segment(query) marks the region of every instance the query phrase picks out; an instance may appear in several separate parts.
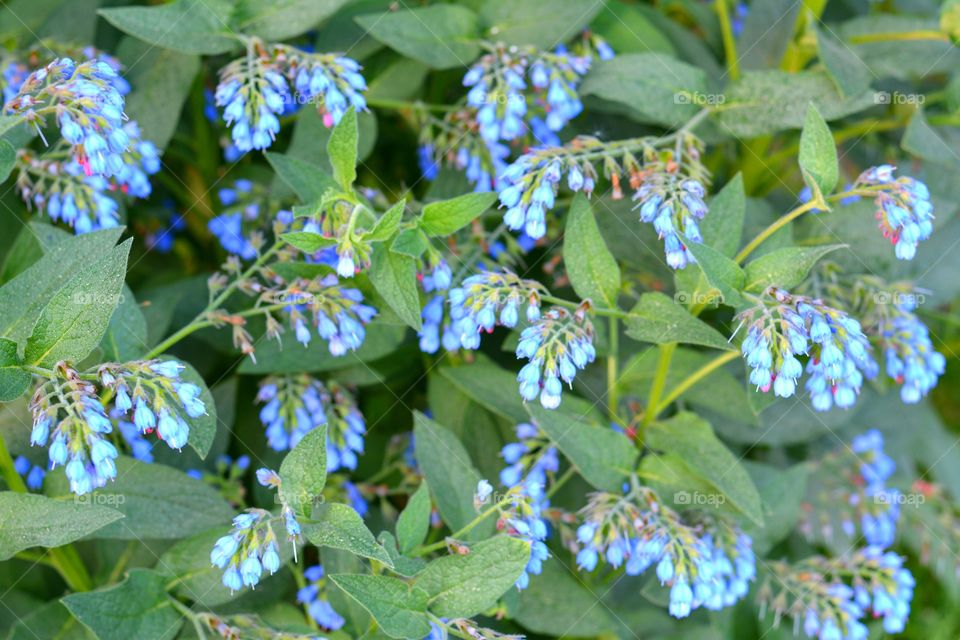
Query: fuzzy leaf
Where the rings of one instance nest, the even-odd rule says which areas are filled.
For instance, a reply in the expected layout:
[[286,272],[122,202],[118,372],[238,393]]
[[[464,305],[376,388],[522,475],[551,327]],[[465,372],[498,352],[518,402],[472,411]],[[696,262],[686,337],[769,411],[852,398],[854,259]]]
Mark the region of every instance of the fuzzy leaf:
[[824,256],[847,245],[836,244],[813,247],[788,247],[775,250],[758,258],[747,265],[745,270],[746,278],[744,289],[751,292],[759,292],[771,285],[789,289],[803,282],[812,267]]
[[32,376],[21,368],[21,361],[18,355],[16,343],[6,338],[0,338],[0,402],[9,402],[21,396],[30,384]]
[[630,313],[625,322],[627,335],[637,340],[657,344],[678,343],[696,344],[724,350],[733,350],[728,340],[714,328],[695,317],[664,294],[657,292],[649,292],[641,295],[640,300]]
[[84,537],[124,517],[122,513],[109,507],[83,500],[56,500],[41,495],[16,493],[9,491],[0,492],[0,561],[8,560],[20,551],[33,547],[59,547]]
[[836,146],[829,127],[815,107],[811,104],[808,108],[804,125],[801,133],[799,155],[798,161],[805,178],[813,182],[811,188],[817,187],[824,196],[831,194],[839,179],[839,169]]
[[596,302],[602,302],[608,307],[616,307],[617,297],[620,289],[621,277],[619,266],[607,247],[598,229],[590,203],[582,193],[578,193],[574,198],[567,217],[563,249],[565,265],[572,285],[577,295],[584,299],[591,299]]
[[428,235],[436,237],[445,237],[454,233],[467,225],[492,206],[497,197],[495,193],[471,193],[454,198],[430,203],[424,206],[420,226]]
[[178,0],[169,4],[147,7],[136,6],[101,9],[98,13],[113,26],[150,44],[180,52],[210,55],[225,53],[241,47],[240,41],[231,35],[228,24],[233,3],[228,0]]
[[376,290],[405,323],[416,330],[421,328],[421,311],[417,280],[417,266],[414,258],[388,249],[382,245],[374,248],[371,267],[368,274],[371,282]]
[[322,425],[313,429],[304,436],[292,451],[288,453],[281,464],[279,471],[281,482],[280,493],[286,503],[299,513],[308,514],[315,499],[320,496],[326,483],[327,466],[326,453],[327,425]]
[[358,153],[358,132],[356,110],[351,106],[333,130],[327,144],[327,152],[333,171],[333,177],[343,190],[347,192],[351,191],[353,183],[356,179],[356,168]]
[[333,574],[331,580],[364,607],[375,620],[383,633],[392,638],[418,640],[430,634],[430,625],[426,613],[428,594],[416,586],[411,586],[397,578],[356,574]]
[[401,553],[408,553],[423,542],[426,537],[430,527],[431,502],[428,484],[424,479],[410,498],[406,506],[399,516],[396,527],[397,537]]
[[334,503],[325,503],[317,506],[309,522],[303,524],[304,535],[310,543],[320,547],[327,547],[344,550],[359,556],[376,560],[391,568],[393,564],[387,552],[376,540],[364,523],[360,515],[349,505]]
[[476,42],[478,35],[476,14],[465,7],[452,5],[434,5],[434,6],[405,9],[385,14],[359,16],[356,20],[370,35],[403,55],[423,63],[435,69],[457,68],[467,66],[478,56],[479,48]]

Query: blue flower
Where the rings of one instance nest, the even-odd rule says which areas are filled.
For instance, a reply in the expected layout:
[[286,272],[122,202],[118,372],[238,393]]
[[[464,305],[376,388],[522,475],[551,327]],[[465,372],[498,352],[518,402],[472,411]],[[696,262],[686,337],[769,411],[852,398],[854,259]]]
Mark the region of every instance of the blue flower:
[[305,56],[299,65],[291,68],[292,82],[296,90],[298,102],[317,101],[318,109],[322,115],[325,126],[330,127],[340,122],[347,109],[352,106],[358,111],[366,111],[366,102],[362,92],[367,90],[366,81],[360,73],[362,67],[353,59],[332,54]]
[[927,186],[921,181],[906,176],[893,180],[894,166],[882,165],[869,169],[860,175],[855,185],[875,194],[876,214],[881,232],[894,245],[896,258],[903,260],[912,260],[915,255],[919,242],[929,238],[933,229],[933,207]]
[[669,174],[654,174],[651,179],[643,184],[634,195],[642,222],[651,223],[664,243],[667,264],[674,269],[682,269],[688,264],[696,261],[684,243],[684,239],[690,242],[701,243],[702,237],[697,221],[703,219],[707,212],[707,207],[704,201],[705,191],[703,184],[695,179],[678,180]]
[[18,474],[24,478],[29,489],[36,491],[41,489],[46,472],[42,467],[32,464],[25,456],[18,456],[14,461],[14,467]]
[[336,275],[330,274],[312,281],[297,280],[289,285],[289,292],[281,291],[277,294],[294,300],[306,300],[301,304],[292,304],[284,309],[294,330],[296,339],[306,346],[312,339],[311,326],[315,328],[319,336],[328,342],[328,348],[331,355],[339,357],[360,347],[365,339],[365,325],[371,321],[376,314],[376,309],[363,303],[363,293],[358,289],[342,287]]
[[345,623],[344,618],[335,611],[327,599],[327,580],[322,565],[315,565],[303,571],[308,584],[297,591],[297,601],[306,606],[310,616],[320,627],[332,631],[340,629]]
[[573,313],[555,306],[533,324],[522,331],[516,351],[517,357],[530,360],[518,373],[519,391],[524,400],[531,401],[539,396],[541,405],[548,409],[556,409],[561,403],[562,382],[572,386],[577,370],[583,369],[595,359],[596,353],[593,343],[593,326],[582,310]]
[[910,404],[918,403],[937,383],[940,375],[944,374],[946,361],[943,355],[935,350],[928,329],[921,319],[914,312],[915,304],[913,296],[904,296],[897,301],[888,312],[881,314],[878,330],[881,346],[883,352],[886,374],[900,385],[900,395],[903,402]]
[[231,591],[238,591],[245,586],[254,587],[261,581],[264,569],[272,574],[279,570],[280,564],[279,550],[270,513],[261,509],[248,509],[234,518],[234,526],[231,532],[217,540],[210,554],[211,564],[225,571],[220,582]]
[[538,290],[542,287],[534,281],[523,280],[511,273],[484,272],[465,279],[460,286],[450,289],[448,295],[453,328],[462,347],[471,350],[479,347],[481,330],[490,333],[498,323],[511,329],[518,324],[521,307],[525,304],[527,321],[535,321],[541,317]]

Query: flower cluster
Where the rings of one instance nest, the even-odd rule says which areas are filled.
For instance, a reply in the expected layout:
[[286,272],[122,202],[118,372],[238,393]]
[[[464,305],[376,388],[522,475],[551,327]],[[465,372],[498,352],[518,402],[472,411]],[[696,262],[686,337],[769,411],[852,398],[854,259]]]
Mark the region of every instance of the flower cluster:
[[677,513],[663,504],[652,490],[634,484],[625,496],[603,493],[594,494],[583,511],[584,523],[577,529],[577,563],[582,570],[593,571],[602,557],[614,570],[623,565],[627,575],[639,575],[653,565],[662,585],[670,585],[670,614],[678,618],[687,617],[692,610],[700,607],[715,610],[732,605],[746,594],[756,572],[755,559],[750,538],[735,526],[719,519],[702,516],[700,522],[688,523]]
[[231,533],[218,539],[210,553],[210,560],[213,565],[225,571],[220,582],[232,592],[240,590],[245,586],[254,587],[260,582],[263,571],[267,570],[272,574],[279,570],[281,561],[276,535],[273,530],[271,513],[261,509],[249,509],[234,518]]
[[87,175],[113,176],[121,172],[125,164],[123,156],[130,146],[130,138],[123,126],[124,114],[124,98],[114,83],[119,74],[107,61],[92,59],[80,62],[64,57],[56,60],[30,74],[23,82],[16,97],[5,104],[4,111],[9,114],[22,115],[39,129],[45,113],[55,113],[62,138],[72,146],[73,157]]
[[367,87],[357,62],[347,57],[334,54],[313,54],[285,45],[278,44],[266,46],[260,41],[251,41],[249,54],[231,62],[220,71],[220,81],[214,95],[215,105],[224,108],[223,114],[226,125],[232,125],[231,135],[235,149],[241,153],[256,149],[262,150],[269,147],[280,129],[279,117],[295,110],[303,103],[315,102],[326,126],[330,127],[339,122],[350,106],[360,110],[366,110],[366,102],[362,94]]
[[530,326],[522,330],[516,352],[517,358],[525,358],[530,361],[519,371],[518,378],[520,395],[527,401],[532,401],[539,395],[541,405],[548,409],[556,409],[561,403],[562,381],[571,386],[578,369],[583,369],[596,358],[596,352],[593,343],[593,327],[586,313],[586,307],[582,306],[573,313],[560,307],[552,308]]
[[326,595],[327,582],[322,565],[314,565],[304,570],[304,576],[308,584],[297,591],[297,601],[306,607],[311,618],[322,628],[332,631],[340,629],[345,623],[344,618],[334,610],[330,604]]
[[894,553],[873,546],[833,559],[816,556],[791,566],[775,563],[772,577],[760,588],[758,598],[775,612],[775,625],[785,613],[792,615],[808,637],[820,640],[866,640],[869,632],[864,622],[870,617],[881,618],[884,631],[891,633],[902,633],[910,609],[915,581],[910,571],[903,566],[903,558]]
[[418,276],[421,286],[428,297],[421,312],[422,325],[418,333],[420,350],[425,353],[436,354],[442,344],[446,351],[455,351],[460,348],[459,336],[454,329],[451,319],[447,317],[445,305],[446,293],[452,283],[453,274],[445,259],[439,257],[425,264]]
[[510,272],[484,272],[466,278],[460,286],[450,289],[448,296],[453,329],[463,348],[472,350],[479,347],[481,330],[490,334],[498,324],[512,329],[519,321],[522,304],[526,303],[526,317],[529,322],[536,322],[540,317],[540,300],[538,291],[542,288],[537,282],[522,279]]
[[838,529],[850,540],[857,537],[857,525],[868,545],[878,548],[888,548],[894,543],[902,496],[898,490],[885,484],[895,469],[895,462],[883,451],[883,437],[878,430],[870,430],[852,439],[850,445],[824,457],[820,464],[819,473],[809,480],[807,504],[802,511],[801,531],[812,541],[832,541]]
[[891,306],[881,308],[877,328],[886,374],[900,385],[900,395],[903,402],[910,404],[918,403],[934,387],[945,370],[946,361],[943,355],[935,350],[927,327],[915,313],[917,296],[912,295],[898,295]]
[[701,243],[703,239],[697,223],[707,214],[707,207],[704,201],[705,191],[703,184],[696,179],[686,178],[666,172],[656,172],[651,174],[651,178],[638,189],[634,195],[642,222],[651,223],[663,241],[667,264],[673,269],[681,269],[695,260],[685,245],[685,241]]
[[31,445],[46,446],[49,441],[48,456],[52,468],[63,464],[72,492],[80,496],[105,485],[107,481],[116,477],[117,450],[106,436],[112,432],[113,426],[98,396],[96,386],[62,363],[58,368],[58,377],[44,381],[36,390],[31,401],[32,424]]
[[864,378],[873,378],[879,369],[870,352],[870,345],[858,321],[843,312],[825,305],[821,300],[792,294],[780,289],[773,288],[766,291],[756,306],[740,314],[741,324],[748,324],[747,335],[741,346],[741,351],[751,371],[750,382],[765,393],[772,386],[776,395],[786,397],[793,395],[804,368],[797,357],[805,354],[810,356],[806,369],[810,375],[806,383],[814,408],[819,411],[829,410],[834,404],[842,408],[849,408],[854,404]]
[[426,180],[435,180],[442,162],[466,173],[466,177],[476,192],[490,192],[500,185],[499,175],[506,169],[510,148],[503,143],[486,141],[478,133],[478,126],[475,113],[467,108],[448,113],[442,120],[424,112],[423,121],[420,125],[421,137],[418,149],[418,160],[421,171]]
[[365,337],[365,325],[370,322],[377,313],[374,308],[363,303],[363,294],[358,289],[342,287],[335,275],[331,274],[321,278],[295,284],[288,298],[294,301],[284,309],[294,330],[297,341],[306,346],[312,341],[311,327],[315,328],[321,339],[327,341],[330,354],[341,357],[348,350],[355,350],[361,346]]
[[515,585],[522,590],[529,585],[529,575],[539,575],[542,570],[542,564],[550,555],[545,542],[550,530],[542,513],[550,507],[546,492],[548,477],[559,470],[559,458],[557,450],[534,424],[522,423],[516,426],[517,441],[503,446],[501,454],[508,466],[500,472],[500,482],[516,494],[510,516],[501,519],[509,526],[509,532],[531,543],[531,556],[524,572]]
[[268,222],[285,229],[294,219],[291,211],[279,208],[269,200],[267,191],[263,186],[246,179],[237,179],[231,186],[218,189],[218,198],[223,208],[220,213],[208,222],[208,228],[226,251],[244,260],[251,260],[257,257],[265,241],[264,232],[268,230]]
[[173,360],[152,360],[118,364],[109,363],[100,366],[97,373],[101,385],[112,392],[114,396],[113,404],[117,412],[126,416],[132,415],[132,421],[141,434],[147,434],[153,432],[171,448],[180,449],[187,444],[190,430],[187,418],[194,419],[206,414],[206,408],[201,397],[201,388],[196,384],[181,380],[183,365]]
[[929,238],[933,229],[933,206],[930,200],[929,190],[923,182],[907,176],[894,179],[895,166],[881,165],[869,169],[860,175],[854,186],[863,188],[869,192],[875,194],[876,215],[881,233],[894,245],[896,258],[903,260],[912,260],[915,255],[919,242]]

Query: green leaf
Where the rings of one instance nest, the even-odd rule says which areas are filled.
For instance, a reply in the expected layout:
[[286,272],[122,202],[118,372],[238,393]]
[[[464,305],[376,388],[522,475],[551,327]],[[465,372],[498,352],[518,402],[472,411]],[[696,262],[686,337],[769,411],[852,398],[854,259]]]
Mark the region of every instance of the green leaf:
[[709,214],[699,223],[705,243],[728,257],[733,257],[739,248],[743,230],[746,207],[746,200],[743,183],[742,174],[738,173],[708,202]]
[[149,7],[122,7],[98,10],[99,14],[111,24],[122,31],[154,45],[179,52],[211,55],[229,52],[240,47],[240,41],[231,34],[228,23],[233,3],[228,0],[178,0],[168,4]]
[[80,623],[72,616],[67,608],[59,601],[52,601],[38,608],[34,606],[30,607],[28,615],[19,615],[19,619],[16,624],[12,626],[6,640],[37,640],[41,638],[55,638],[59,640],[96,640],[96,636]]
[[635,6],[616,0],[609,0],[604,3],[603,10],[597,14],[590,26],[591,31],[603,37],[618,54],[653,52],[675,54],[675,49],[668,36],[664,33]]
[[411,586],[397,578],[357,574],[335,574],[330,576],[332,581],[363,606],[376,621],[381,631],[392,638],[419,640],[430,633],[430,625],[426,613],[428,594],[417,586]]
[[960,158],[948,142],[927,122],[923,108],[919,107],[914,113],[904,133],[901,143],[902,149],[922,159],[956,169],[960,168]]
[[[705,72],[700,69],[661,53],[633,53],[617,56],[611,60],[596,62],[582,83],[580,91],[583,96],[594,96],[615,105],[617,112],[627,115],[639,122],[674,127],[684,124],[700,111],[701,106],[698,102],[708,91]],[[637,73],[636,69],[644,69],[643,73]]]
[[16,150],[11,143],[5,140],[0,140],[0,182],[5,181],[10,174],[16,162]]
[[477,218],[495,202],[497,197],[495,193],[471,193],[450,199],[430,203],[424,206],[420,226],[428,235],[435,237],[446,237],[463,228]]
[[130,239],[109,251],[95,262],[79,272],[51,298],[41,313],[26,344],[24,361],[29,364],[50,367],[63,360],[78,362],[88,355],[100,343],[119,300],[126,272],[127,258],[133,240]]
[[848,245],[836,244],[812,247],[788,247],[772,251],[749,263],[745,268],[746,277],[745,290],[751,292],[760,292],[770,285],[789,289],[803,282],[812,267],[825,255]]
[[297,249],[305,253],[312,254],[324,248],[336,245],[336,238],[332,237],[327,237],[315,232],[303,231],[294,231],[281,234],[280,238]]
[[808,105],[812,103],[826,121],[831,121],[866,109],[875,105],[873,93],[868,90],[852,96],[842,96],[824,70],[790,73],[779,71],[758,71],[746,72],[728,88],[722,110],[718,112],[716,117],[720,124],[736,137],[749,138],[778,132],[787,129],[797,129],[803,127]]
[[479,54],[477,20],[476,14],[465,7],[452,5],[435,5],[380,14],[359,16],[356,20],[370,35],[403,55],[423,63],[435,69],[448,69],[468,66]]
[[121,455],[117,460],[117,476],[115,480],[81,499],[72,495],[65,475],[61,470],[47,475],[44,486],[45,493],[54,497],[82,501],[89,505],[109,505],[126,517],[96,531],[95,538],[126,540],[153,539],[178,539],[218,526],[228,525],[234,514],[233,508],[222,498],[217,490],[205,483],[194,479],[179,470],[163,465],[140,462]]
[[[762,69],[778,67],[793,37],[797,16],[801,7],[791,0],[755,0],[741,25],[741,31],[736,37],[736,56],[740,60],[740,69]],[[731,13],[739,10],[731,6]]]
[[327,547],[344,550],[359,556],[379,561],[392,569],[393,564],[387,552],[376,540],[364,523],[362,517],[349,505],[334,503],[325,503],[317,506],[310,520],[303,524],[304,535],[309,542],[319,547]]
[[20,273],[0,289],[0,336],[11,339],[22,347],[50,299],[83,269],[97,263],[97,259],[111,251],[122,232],[123,228],[113,228],[72,237],[56,244],[45,253],[41,259]]
[[99,640],[128,640],[132,638],[147,640],[167,640],[177,637],[183,621],[181,614],[174,608],[166,591],[166,579],[162,574],[144,568],[135,568],[130,570],[126,579],[118,585],[96,591],[68,595],[61,600],[74,616],[94,632]]
[[356,179],[356,168],[358,153],[358,132],[356,110],[351,106],[333,129],[327,145],[327,152],[333,171],[334,180],[338,183],[345,192],[351,192],[353,183]]
[[670,454],[676,462],[686,465],[691,472],[722,495],[744,515],[758,525],[763,526],[763,519],[759,494],[748,474],[735,456],[716,438],[709,423],[695,414],[687,412],[682,412],[668,420],[650,425],[646,433],[646,444],[652,449]]
[[836,146],[829,127],[815,107],[811,103],[808,108],[800,139],[800,144],[798,161],[804,176],[805,180],[812,189],[817,189],[825,196],[831,194],[839,179],[839,167]]
[[411,577],[415,575],[425,567],[427,563],[423,558],[417,557],[411,557],[402,555],[397,547],[397,542],[393,535],[387,531],[382,531],[377,539],[387,552],[394,566],[393,571],[405,577]]
[[499,535],[470,546],[469,553],[445,556],[434,560],[417,576],[414,584],[429,594],[429,610],[437,616],[451,618],[467,618],[480,613],[495,605],[498,599],[513,585],[523,572],[530,557],[530,544],[524,540],[504,535]]
[[583,299],[591,299],[597,302],[602,302],[608,307],[615,308],[621,283],[621,276],[619,266],[607,247],[598,229],[590,203],[582,193],[578,193],[574,198],[567,217],[563,249],[564,260],[570,280],[575,292]]
[[540,576],[526,589],[521,592],[518,606],[514,615],[515,621],[529,631],[539,634],[561,637],[593,637],[606,636],[605,632],[611,632],[617,627],[606,606],[597,606],[598,600],[587,585],[583,583],[573,567],[569,567],[557,562],[545,562]]
[[419,228],[412,228],[401,231],[390,245],[390,251],[399,254],[413,258],[420,258],[429,247],[429,240]]
[[570,461],[590,484],[601,490],[618,491],[625,479],[634,470],[637,453],[631,442],[622,434],[588,421],[580,416],[566,414],[560,410],[548,410],[529,403],[527,409],[540,428]]
[[125,97],[124,112],[140,126],[143,138],[152,142],[162,151],[170,141],[180,120],[181,112],[189,94],[191,86],[201,67],[200,56],[153,46],[135,38],[130,37],[122,41],[118,53],[121,60],[127,63],[127,70],[124,75],[134,89]]
[[631,311],[625,322],[627,335],[637,340],[657,344],[678,343],[696,344],[723,350],[734,350],[727,339],[715,329],[692,315],[666,295],[658,292],[649,292],[641,295],[640,301]]
[[18,355],[18,349],[16,343],[6,338],[0,338],[0,402],[10,402],[21,396],[31,383],[31,375],[21,368],[22,363]]
[[815,30],[819,57],[831,79],[843,96],[856,96],[869,89],[874,77],[871,70],[851,47],[836,37],[833,31],[829,29],[819,29],[811,23],[810,27]]
[[424,479],[408,501],[406,506],[399,516],[396,527],[396,531],[401,553],[408,553],[424,541],[429,531],[430,524],[431,504],[428,482]]
[[366,326],[366,335],[363,345],[355,351],[339,357],[330,354],[326,341],[315,338],[305,347],[297,342],[292,332],[285,332],[279,340],[262,341],[258,343],[256,353],[256,362],[246,357],[238,369],[241,374],[269,374],[319,372],[330,371],[354,365],[360,365],[377,360],[396,351],[403,341],[407,328],[375,321]]
[[371,282],[376,290],[397,314],[401,320],[414,329],[419,330],[421,326],[421,313],[420,300],[417,283],[417,272],[416,261],[413,257],[392,251],[381,245],[374,248],[371,266],[368,274]]
[[127,362],[139,358],[148,350],[147,339],[147,325],[146,320],[131,290],[124,284],[121,295],[119,304],[111,317],[105,334],[100,344],[104,359],[116,362]]
[[510,0],[484,0],[480,5],[480,18],[487,32],[492,40],[514,45],[532,45],[542,49],[552,49],[559,43],[567,41],[582,30],[601,9],[603,5],[598,2],[584,2],[580,0],[539,0],[535,2],[514,2]]
[[320,496],[326,483],[327,466],[326,451],[327,429],[326,425],[320,425],[306,434],[295,447],[284,458],[279,470],[281,480],[280,495],[286,504],[301,514],[308,514],[315,499]]
[[33,547],[57,547],[70,543],[96,531],[123,517],[122,513],[114,509],[79,498],[75,499],[55,500],[41,495],[16,493],[5,491],[0,493],[0,561],[8,560],[20,551]]
[[337,183],[322,167],[294,157],[273,152],[265,152],[265,156],[271,166],[282,181],[293,190],[297,197],[304,203],[311,203],[320,199],[328,189],[337,189]]
[[[468,452],[451,432],[419,412],[414,411],[414,440],[417,460],[429,486],[438,510],[443,519],[453,531],[461,529],[478,515],[473,505],[476,488],[482,477],[475,468]],[[478,539],[489,535],[494,523],[488,519],[473,529],[466,539]]]
[[241,0],[240,7],[244,17],[237,26],[245,32],[270,41],[286,40],[307,32],[332,15],[348,1],[346,0]]
[[373,228],[364,235],[364,239],[370,242],[380,242],[385,241],[395,234],[401,223],[407,200],[403,198],[390,207],[386,212],[382,214],[375,224]]
[[743,289],[746,277],[744,272],[737,263],[713,248],[703,244],[686,242],[687,249],[693,254],[709,285],[717,290],[721,296],[717,302],[736,308],[740,307],[745,304],[739,292]]

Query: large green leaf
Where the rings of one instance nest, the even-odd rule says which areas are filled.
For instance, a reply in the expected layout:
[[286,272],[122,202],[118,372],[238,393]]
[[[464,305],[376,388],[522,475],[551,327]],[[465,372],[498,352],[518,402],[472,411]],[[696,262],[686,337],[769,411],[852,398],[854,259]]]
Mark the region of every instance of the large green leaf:
[[364,607],[375,620],[383,633],[392,638],[418,640],[428,635],[431,629],[426,613],[428,594],[417,586],[411,586],[397,578],[356,574],[333,574],[331,580]]
[[327,467],[326,449],[327,433],[327,425],[321,425],[308,432],[284,458],[279,470],[279,475],[281,479],[280,494],[286,504],[301,514],[309,514],[315,501],[321,494],[326,483]]
[[101,9],[98,13],[115,27],[148,43],[179,52],[211,55],[229,52],[240,47],[240,41],[232,34],[228,24],[234,3],[228,0],[178,0],[169,4],[147,7],[133,6]]
[[465,7],[447,4],[407,9],[380,15],[367,15],[356,18],[357,22],[375,38],[404,55],[436,69],[459,68],[469,65],[479,53],[477,19],[476,14]]
[[104,359],[117,362],[127,362],[141,357],[148,350],[147,325],[146,319],[137,302],[132,291],[125,285],[122,290],[119,303],[110,319],[106,332],[100,344]]
[[356,168],[358,153],[358,130],[356,110],[352,107],[347,110],[338,124],[334,127],[327,144],[327,154],[333,170],[333,177],[344,191],[351,191],[353,183],[356,179]]
[[423,542],[429,532],[431,508],[430,492],[427,481],[424,479],[410,498],[406,506],[399,516],[396,527],[397,537],[401,553],[407,553]]
[[703,244],[687,242],[687,248],[692,253],[708,284],[719,292],[719,297],[710,297],[714,301],[736,308],[740,307],[745,304],[740,293],[745,283],[745,273],[734,261],[710,246]]
[[584,299],[591,299],[596,303],[602,303],[609,307],[616,307],[617,297],[620,289],[621,277],[619,266],[607,247],[598,229],[590,203],[582,193],[578,193],[571,204],[566,223],[563,249],[564,261],[571,284],[578,295]]
[[[477,513],[473,505],[475,492],[481,476],[474,466],[469,453],[451,432],[419,412],[414,412],[414,438],[417,461],[428,483],[439,513],[445,522],[455,531],[464,527],[476,517]],[[466,539],[479,539],[488,535],[494,523],[489,519],[472,530]]]
[[393,564],[387,552],[376,540],[364,523],[360,515],[349,505],[334,503],[325,503],[318,506],[314,511],[310,521],[303,524],[303,532],[309,542],[319,547],[327,547],[344,550],[359,556],[376,560],[391,568]]
[[772,251],[749,263],[745,270],[746,277],[744,287],[745,291],[759,292],[770,286],[776,286],[784,288],[791,288],[803,282],[812,267],[824,256],[838,249],[845,248],[846,245],[835,244],[815,247],[788,247]]
[[148,640],[168,640],[176,637],[184,620],[180,613],[175,609],[166,592],[166,579],[162,574],[143,568],[131,569],[126,579],[118,585],[95,591],[67,595],[62,601],[74,616],[94,632],[99,640],[129,640],[133,638]]
[[296,195],[304,204],[319,200],[329,188],[337,188],[337,182],[321,167],[298,158],[274,152],[266,152],[265,156],[277,175]]
[[496,194],[491,192],[485,193],[471,193],[447,200],[432,202],[424,206],[420,226],[429,235],[439,237],[445,237],[454,233],[474,220],[490,207],[496,200]]
[[307,32],[334,13],[348,1],[346,0],[240,0],[238,9],[241,16],[235,26],[247,33],[272,41],[286,40]]
[[637,340],[656,344],[679,343],[697,344],[724,350],[733,349],[727,339],[715,329],[692,315],[666,295],[658,292],[649,292],[641,295],[640,300],[630,313],[625,321],[627,335]]
[[549,410],[530,404],[528,409],[535,422],[577,468],[582,476],[597,489],[617,492],[629,474],[633,472],[637,453],[635,447],[624,435],[604,426],[593,423],[580,416],[572,415],[559,410]]
[[420,301],[417,280],[417,266],[414,258],[388,249],[384,244],[374,248],[370,270],[368,274],[371,282],[376,290],[404,322],[416,330],[420,329],[422,323]]
[[0,338],[0,402],[9,402],[21,396],[30,384],[32,375],[22,369],[22,362],[18,355],[17,343],[5,338]]
[[839,179],[839,167],[836,146],[829,127],[815,107],[811,104],[808,108],[800,139],[800,145],[798,161],[805,179],[812,188],[816,188],[824,195],[829,195],[836,186]]
[[602,8],[603,3],[594,1],[574,0],[539,0],[535,2],[515,2],[511,0],[484,0],[480,5],[480,18],[490,39],[515,45],[532,45],[547,50],[552,49],[581,31]]
[[523,572],[530,557],[530,545],[527,541],[504,535],[499,535],[470,546],[469,553],[445,556],[431,562],[416,577],[414,585],[429,593],[429,610],[437,616],[452,618],[471,617],[493,606],[506,591],[511,588]]
[[0,493],[0,561],[7,560],[20,551],[33,547],[58,547],[84,537],[124,517],[122,513],[110,507],[80,498],[76,500],[56,500],[41,495],[17,493],[5,491]]
[[24,361],[29,364],[50,367],[63,360],[78,362],[87,356],[99,343],[119,302],[126,272],[127,259],[132,241],[130,239],[109,251],[99,259],[79,272],[54,295],[41,312],[25,347]]

